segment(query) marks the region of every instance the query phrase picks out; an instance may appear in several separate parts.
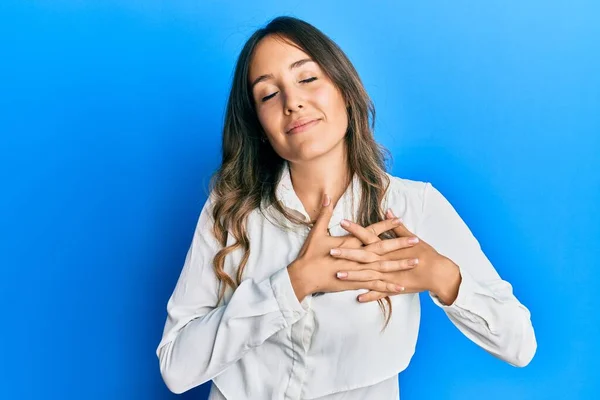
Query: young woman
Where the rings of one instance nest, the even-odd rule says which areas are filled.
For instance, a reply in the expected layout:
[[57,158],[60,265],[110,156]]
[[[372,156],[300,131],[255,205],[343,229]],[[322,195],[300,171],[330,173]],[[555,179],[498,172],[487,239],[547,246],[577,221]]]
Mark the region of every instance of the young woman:
[[419,292],[427,291],[435,304],[442,308],[455,326],[477,345],[514,366],[527,366],[537,349],[529,311],[513,296],[511,284],[501,279],[466,225],[445,197],[430,183],[395,177],[385,171],[384,151],[373,138],[374,108],[354,67],[337,45],[315,27],[293,17],[278,17],[252,35],[244,47],[237,62],[223,129],[222,164],[211,182],[210,195],[201,212],[179,280],[167,305],[168,317],[157,351],[161,373],[169,389],[179,394],[212,379],[210,399],[345,399],[399,399],[397,374],[407,367],[415,350],[420,318]]

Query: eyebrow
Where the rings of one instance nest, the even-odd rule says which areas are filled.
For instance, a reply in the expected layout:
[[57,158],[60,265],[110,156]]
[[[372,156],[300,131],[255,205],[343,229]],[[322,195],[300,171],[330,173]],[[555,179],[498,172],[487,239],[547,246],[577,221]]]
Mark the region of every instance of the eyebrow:
[[[255,79],[252,83],[250,89],[250,91],[252,91],[255,85],[259,83],[273,78],[273,74],[264,74]],[[290,70],[301,66],[308,62],[315,62],[311,59],[309,58],[305,58],[296,61],[291,64],[290,64],[289,68]]]

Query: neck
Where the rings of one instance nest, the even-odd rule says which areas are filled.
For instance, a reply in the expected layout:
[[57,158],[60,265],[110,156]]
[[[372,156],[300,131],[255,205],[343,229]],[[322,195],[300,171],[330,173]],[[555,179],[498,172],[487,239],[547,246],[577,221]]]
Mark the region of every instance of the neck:
[[333,206],[336,204],[346,190],[351,180],[345,150],[339,154],[329,154],[325,157],[321,157],[303,163],[289,162],[290,174],[294,191],[303,204],[305,209],[313,221],[318,215],[321,208],[323,194],[326,193],[331,199]]

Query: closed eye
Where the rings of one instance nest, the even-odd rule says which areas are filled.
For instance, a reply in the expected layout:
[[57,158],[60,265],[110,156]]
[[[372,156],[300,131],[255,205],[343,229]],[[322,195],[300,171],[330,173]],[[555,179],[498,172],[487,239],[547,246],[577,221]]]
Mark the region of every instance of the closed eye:
[[[315,77],[311,77],[300,81],[302,83],[309,83],[313,81],[319,79]],[[271,98],[275,96],[278,92],[276,92],[272,94],[262,98],[262,102],[266,102],[267,101]]]

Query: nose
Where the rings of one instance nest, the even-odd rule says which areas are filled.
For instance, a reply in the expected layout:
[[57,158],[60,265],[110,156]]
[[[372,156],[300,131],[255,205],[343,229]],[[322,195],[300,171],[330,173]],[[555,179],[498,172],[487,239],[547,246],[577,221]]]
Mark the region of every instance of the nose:
[[288,115],[295,111],[304,108],[304,101],[305,101],[303,97],[300,89],[292,86],[287,86],[283,92],[284,101],[283,105],[285,114]]

